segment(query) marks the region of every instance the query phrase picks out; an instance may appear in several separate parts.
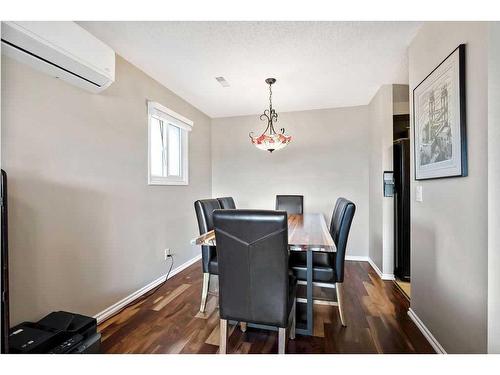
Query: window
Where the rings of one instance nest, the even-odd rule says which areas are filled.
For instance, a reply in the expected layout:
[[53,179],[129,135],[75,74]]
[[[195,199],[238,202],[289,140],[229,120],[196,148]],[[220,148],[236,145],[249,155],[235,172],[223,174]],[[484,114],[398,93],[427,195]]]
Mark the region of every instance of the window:
[[188,135],[191,130],[193,125],[192,121],[172,111],[158,103],[149,101],[148,104],[148,128],[149,150],[148,183],[151,185],[188,185]]

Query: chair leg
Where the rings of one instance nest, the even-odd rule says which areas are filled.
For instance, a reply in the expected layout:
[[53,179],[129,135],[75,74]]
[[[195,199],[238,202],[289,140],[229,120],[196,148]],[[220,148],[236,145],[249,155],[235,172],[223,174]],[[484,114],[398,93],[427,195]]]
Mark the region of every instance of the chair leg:
[[347,326],[345,322],[344,311],[343,307],[344,301],[343,283],[336,283],[336,290],[338,305],[339,313],[341,321],[342,326],[346,327]]
[[246,332],[247,330],[247,323],[245,322],[240,322],[240,328],[242,332]]
[[227,320],[223,319],[220,319],[220,337],[219,354],[226,354],[227,352]]
[[278,333],[278,354],[285,354],[286,348],[286,343],[287,337],[286,332],[286,328],[281,328],[280,326]]
[[290,339],[294,340],[295,339],[296,323],[296,299],[294,299],[293,308],[292,306],[291,315],[292,315],[291,318],[292,319],[291,324],[290,331],[289,335]]
[[200,310],[201,313],[204,313],[205,311],[207,299],[209,289],[210,279],[210,274],[208,273],[203,273],[203,281],[202,292]]

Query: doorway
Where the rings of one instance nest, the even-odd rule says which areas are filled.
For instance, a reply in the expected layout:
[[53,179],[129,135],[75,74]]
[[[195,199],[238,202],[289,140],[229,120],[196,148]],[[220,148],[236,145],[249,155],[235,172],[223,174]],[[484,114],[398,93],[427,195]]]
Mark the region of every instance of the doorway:
[[410,126],[410,121],[409,114],[393,115],[393,152],[395,189],[394,194],[394,269],[395,283],[409,300],[411,296],[410,253],[410,136],[409,132]]

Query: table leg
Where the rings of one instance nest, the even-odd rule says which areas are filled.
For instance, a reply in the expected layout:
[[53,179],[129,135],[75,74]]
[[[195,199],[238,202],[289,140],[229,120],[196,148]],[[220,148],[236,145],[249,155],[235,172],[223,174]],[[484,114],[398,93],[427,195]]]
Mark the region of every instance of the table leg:
[[313,335],[313,326],[314,328],[313,321],[313,254],[312,250],[307,250],[306,267],[307,265],[307,329],[308,335]]

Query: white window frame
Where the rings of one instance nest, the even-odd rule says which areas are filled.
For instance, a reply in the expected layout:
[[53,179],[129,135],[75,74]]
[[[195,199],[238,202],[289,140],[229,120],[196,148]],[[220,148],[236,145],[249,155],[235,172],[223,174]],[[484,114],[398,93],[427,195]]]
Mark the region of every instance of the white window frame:
[[[189,158],[188,141],[189,133],[194,125],[193,121],[190,120],[185,117],[154,101],[147,101],[148,115],[148,185],[188,185],[189,181]],[[152,117],[158,118],[165,123],[173,125],[180,128],[181,144],[181,156],[180,165],[181,176],[156,176],[152,175],[151,170],[151,121]],[[168,135],[167,137],[166,143],[168,146]]]

